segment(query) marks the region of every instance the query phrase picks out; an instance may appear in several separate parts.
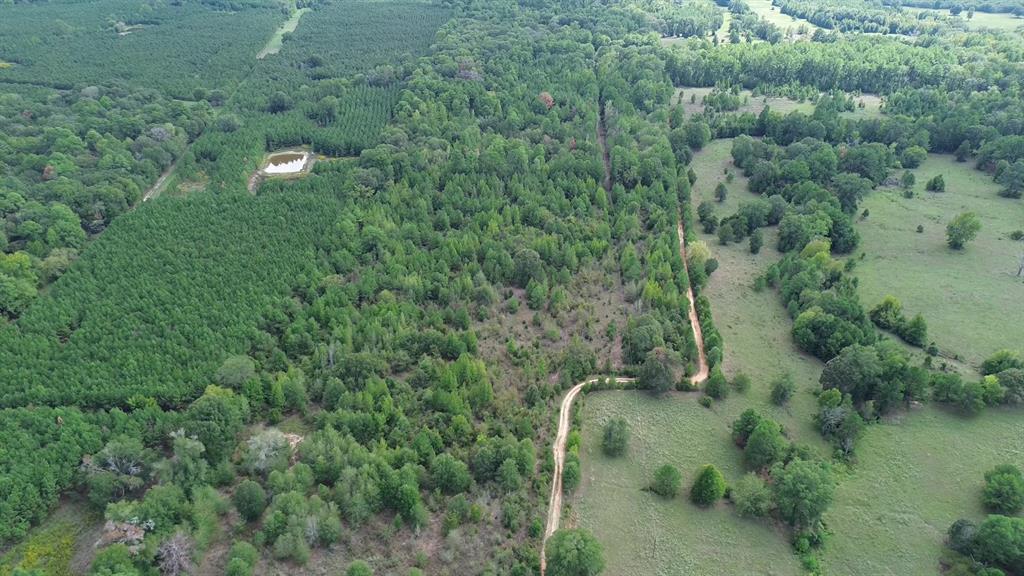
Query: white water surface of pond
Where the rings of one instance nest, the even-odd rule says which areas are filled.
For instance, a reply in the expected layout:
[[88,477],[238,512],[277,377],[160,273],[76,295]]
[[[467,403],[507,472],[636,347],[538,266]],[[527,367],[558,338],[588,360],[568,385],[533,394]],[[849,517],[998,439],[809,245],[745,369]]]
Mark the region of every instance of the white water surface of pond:
[[270,157],[268,164],[264,170],[265,174],[286,174],[297,173],[301,171],[305,165],[308,158],[308,153],[302,153],[290,152],[288,153],[276,154]]

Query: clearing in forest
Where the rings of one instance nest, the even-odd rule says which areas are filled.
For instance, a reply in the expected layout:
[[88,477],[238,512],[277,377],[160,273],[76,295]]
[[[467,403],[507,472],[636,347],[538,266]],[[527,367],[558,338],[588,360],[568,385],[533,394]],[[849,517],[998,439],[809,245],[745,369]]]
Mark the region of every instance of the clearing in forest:
[[[803,101],[799,102],[788,98],[778,97],[756,96],[749,90],[740,90],[740,97],[746,99],[734,113],[749,112],[756,115],[760,113],[767,104],[773,111],[784,114],[794,111],[799,111],[809,115],[814,112],[814,104],[810,101]],[[682,95],[684,110],[688,115],[700,113],[704,111],[703,99],[714,90],[710,87],[682,87],[677,89],[672,101],[674,102]],[[691,98],[695,94],[695,99],[691,104]]]
[[[741,451],[732,444],[729,426],[742,404],[732,398],[710,410],[699,406],[696,394],[675,393],[661,398],[639,391],[605,391],[582,398],[581,486],[571,499],[573,510],[569,522],[591,531],[603,546],[607,574],[758,574],[793,575],[802,573],[783,532],[767,521],[738,518],[731,506],[723,502],[708,510],[693,505],[686,495],[700,466],[714,463],[731,483],[742,477]],[[601,451],[601,437],[604,424],[616,417],[626,419],[632,435],[626,455],[610,459]],[[667,500],[642,489],[649,484],[656,469],[667,462],[676,466],[683,474],[683,491],[673,500]]]
[[[1024,18],[1018,17],[1010,13],[999,13],[975,12],[971,18],[967,18],[967,12],[963,12],[958,16],[966,25],[967,29],[974,31],[984,29],[1012,31],[1024,26]],[[917,14],[922,13],[936,14],[951,17],[949,10],[943,10],[927,8],[903,7],[906,11]]]
[[[865,199],[862,206],[870,215],[856,224],[863,240],[857,252],[866,254],[855,270],[862,300],[868,309],[890,294],[900,299],[907,315],[923,314],[928,324],[930,341],[935,341],[943,354],[956,355],[975,367],[986,357],[996,350],[1024,342],[1024,325],[1020,321],[1020,304],[1024,299],[1024,279],[1016,276],[1024,243],[1010,239],[1011,232],[1024,228],[1024,201],[998,197],[1000,187],[987,175],[974,169],[973,162],[958,163],[949,155],[931,155],[915,172],[914,198],[906,199],[899,188],[880,188]],[[975,212],[983,224],[977,238],[960,251],[951,250],[946,244],[946,224],[962,212]],[[944,175],[946,193],[925,192],[926,181],[939,174]]]
[[282,48],[285,34],[293,33],[296,29],[303,14],[309,11],[309,8],[295,9],[290,16],[273,35],[261,51],[257,54],[257,59],[262,59],[269,55],[277,54]]
[[784,14],[781,11],[778,7],[774,6],[771,0],[748,0],[747,4],[753,12],[757,14],[765,20],[776,26],[789,36],[787,31],[791,31],[795,34],[802,25],[806,30],[806,37],[809,38],[819,27],[808,21]]
[[[819,379],[823,363],[797,348],[792,338],[792,322],[776,291],[769,289],[756,293],[753,288],[754,279],[783,256],[775,249],[777,232],[775,227],[764,228],[764,245],[758,254],[750,254],[748,240],[722,247],[715,234],[706,234],[697,226],[699,239],[704,241],[719,264],[701,292],[710,299],[713,318],[725,344],[723,370],[730,379],[740,372],[752,377],[751,389],[745,394],[733,393],[725,404],[738,413],[749,407],[756,408],[784,425],[793,439],[828,450],[811,421],[817,409],[815,394],[820,390]],[[691,194],[694,207],[706,200],[713,203],[720,218],[733,214],[741,202],[754,200],[758,197],[749,191],[746,177],[731,163],[732,138],[713,141],[694,156],[691,166],[698,175]],[[772,380],[787,374],[793,378],[797,391],[786,407],[775,407],[769,398]],[[724,203],[714,202],[714,190],[719,182],[725,183],[728,192]],[[729,169],[735,176],[730,184],[723,173]]]

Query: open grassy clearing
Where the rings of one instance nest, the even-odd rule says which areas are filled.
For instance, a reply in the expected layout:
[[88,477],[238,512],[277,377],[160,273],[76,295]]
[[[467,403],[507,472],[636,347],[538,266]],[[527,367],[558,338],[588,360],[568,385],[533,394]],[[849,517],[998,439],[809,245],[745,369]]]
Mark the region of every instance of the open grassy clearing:
[[[795,110],[808,114],[814,112],[814,104],[809,101],[799,102],[788,98],[756,96],[749,90],[741,90],[740,95],[748,100],[740,106],[736,113],[750,112],[756,115],[760,113],[767,104],[773,111],[785,114]],[[688,114],[702,113],[704,109],[703,98],[712,92],[713,88],[709,87],[681,87],[676,90],[673,102],[677,100],[681,92],[684,111]],[[695,101],[691,103],[691,95],[696,95]]]
[[[729,38],[729,27],[732,19],[731,12],[727,9],[723,9],[721,10],[723,17],[723,23],[721,27],[715,31],[715,36],[718,38],[719,42],[727,42]],[[670,46],[674,44],[685,42],[689,38],[681,37],[673,37],[665,36],[660,39],[663,46]]]
[[[998,348],[1020,348],[1024,339],[1024,327],[1017,312],[1024,297],[1024,282],[1015,276],[1024,243],[1011,241],[1008,236],[1014,230],[1024,228],[1024,202],[997,197],[999,187],[985,174],[974,169],[972,163],[958,163],[949,155],[931,155],[916,172],[915,198],[904,199],[900,190],[883,188],[868,196],[862,205],[871,215],[857,225],[863,240],[858,251],[867,254],[855,271],[860,280],[860,294],[866,306],[873,306],[889,293],[900,299],[909,315],[922,313],[929,324],[929,340],[934,340],[944,353],[956,354],[974,366]],[[961,251],[950,250],[945,243],[945,226],[957,214],[971,210],[981,217],[982,227],[977,239]],[[924,192],[925,181],[938,174],[944,175],[947,193]],[[922,233],[915,232],[919,224],[924,228]]]
[[[670,462],[683,472],[684,492],[688,490],[699,467],[713,462],[732,483],[742,475],[741,451],[733,446],[728,428],[741,402],[731,398],[711,411],[697,404],[697,394],[673,394],[659,399],[642,392],[610,391],[590,394],[582,400],[583,440],[581,449],[582,485],[571,500],[574,523],[593,532],[604,548],[607,574],[677,575],[682,574],[801,574],[784,534],[768,522],[742,519],[724,502],[709,510],[695,507],[684,494],[670,502],[642,489],[649,482],[656,468]],[[624,417],[631,428],[630,448],[626,456],[614,459],[604,456],[600,447],[602,426],[613,417]]]
[[[997,13],[975,12],[972,18],[968,19],[966,10],[959,15],[959,19],[966,23],[967,29],[972,30],[990,29],[997,30],[1012,31],[1024,26],[1024,19],[1009,13]],[[927,13],[940,15],[953,18],[948,10],[910,7],[904,7],[906,11],[914,14]]]
[[[720,246],[716,235],[697,232],[720,264],[703,291],[711,301],[713,317],[725,343],[724,371],[730,378],[741,371],[752,378],[752,388],[744,395],[735,394],[729,403],[742,403],[744,408],[755,407],[783,424],[793,439],[828,450],[811,421],[817,408],[814,393],[820,389],[818,381],[822,366],[821,362],[797,349],[791,337],[792,321],[775,292],[769,289],[759,293],[752,289],[753,279],[782,256],[776,249],[776,229],[765,228],[765,244],[758,255],[750,254],[747,241],[727,246]],[[731,138],[713,141],[695,156],[691,164],[697,176],[691,202],[696,206],[703,200],[713,201],[714,189],[720,181],[729,189],[725,203],[715,205],[720,217],[734,213],[742,201],[756,198],[747,188],[747,179],[731,164]],[[778,408],[769,402],[771,381],[787,372],[792,376],[798,390],[788,407]],[[729,184],[723,172],[728,167],[736,176]]]
[[283,46],[284,35],[295,31],[303,14],[309,11],[309,8],[302,8],[294,11],[291,15],[274,34],[257,56],[258,59],[262,59],[269,55],[277,54]]
[[0,576],[9,576],[17,566],[42,569],[47,574],[85,574],[96,552],[95,544],[102,534],[103,516],[79,495],[72,493],[64,497],[58,506],[40,525],[33,528],[28,537],[20,543],[0,550]]
[[[860,119],[879,118],[883,115],[881,108],[883,103],[882,98],[876,95],[870,94],[863,94],[854,97],[854,102],[857,107],[854,111],[842,112],[841,116],[854,119]],[[863,103],[863,107],[859,106]]]
[[[769,22],[780,28],[788,38],[790,37],[789,30],[794,34],[793,39],[809,39],[818,28],[817,26],[805,20],[797,18],[781,13],[778,7],[774,7],[771,0],[748,0],[747,3],[751,10]],[[802,26],[806,27],[806,35],[797,34],[797,30]]]
[[997,464],[1006,463],[1024,464],[1024,420],[1019,409],[988,410],[974,419],[964,418],[932,406],[905,414],[898,425],[881,424],[869,427],[858,445],[858,462],[849,477],[841,479],[834,504],[825,518],[834,535],[825,548],[823,556],[826,573],[838,576],[861,574],[885,575],[936,574],[944,537],[949,525],[961,516],[980,520],[985,516],[980,500],[984,471]]

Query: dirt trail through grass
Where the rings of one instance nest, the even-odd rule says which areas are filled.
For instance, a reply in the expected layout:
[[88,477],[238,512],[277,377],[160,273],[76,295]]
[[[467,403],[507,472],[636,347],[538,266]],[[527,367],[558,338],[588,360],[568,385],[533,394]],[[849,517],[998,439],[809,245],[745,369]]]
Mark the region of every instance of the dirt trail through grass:
[[[695,305],[695,300],[692,286],[688,286],[687,291],[687,296],[689,303],[689,319],[693,331],[698,353],[698,371],[690,379],[691,384],[695,385],[707,379],[709,372],[709,368],[707,362],[704,341],[700,324]],[[685,238],[682,216],[680,215],[678,226],[679,248],[681,258],[688,278],[688,267],[686,255]]]
[[[571,412],[573,403],[584,387],[599,381],[601,377],[594,377],[576,384],[567,392],[560,405],[557,433],[553,446],[554,468],[546,526],[541,551],[541,574],[545,574],[546,568],[545,548],[547,540],[558,530],[562,511],[562,502],[563,496],[562,481],[567,441],[570,425]],[[691,326],[693,330],[698,352],[698,372],[690,377],[690,385],[696,385],[705,380],[709,373],[701,327],[697,315],[692,287],[688,287],[689,315]],[[680,256],[686,269],[685,231],[680,213],[678,228]],[[624,377],[615,377],[614,381],[618,384],[632,383],[636,378]],[[602,121],[598,126],[604,126]]]

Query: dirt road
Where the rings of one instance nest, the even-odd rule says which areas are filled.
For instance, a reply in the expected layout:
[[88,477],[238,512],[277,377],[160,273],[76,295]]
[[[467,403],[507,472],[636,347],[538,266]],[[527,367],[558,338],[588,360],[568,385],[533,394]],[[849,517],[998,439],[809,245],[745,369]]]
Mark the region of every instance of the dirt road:
[[[545,574],[546,568],[545,548],[547,540],[558,530],[562,511],[563,484],[562,480],[566,449],[573,403],[584,387],[599,380],[599,377],[594,377],[574,385],[566,394],[560,405],[557,434],[553,445],[554,469],[546,526],[541,551],[541,574]],[[688,288],[687,295],[689,303],[689,317],[698,351],[698,372],[690,377],[690,382],[695,385],[707,379],[709,372],[701,327],[695,307],[695,300],[692,288]],[[680,256],[687,267],[683,223],[680,215],[678,230]],[[615,383],[632,383],[635,378],[615,377]]]
[[[703,381],[708,377],[709,373],[702,331],[695,306],[695,300],[693,291],[691,286],[688,286],[687,292],[687,296],[689,303],[689,319],[693,330],[698,352],[698,372],[691,377],[691,384],[696,384]],[[689,277],[684,236],[684,229],[681,214],[678,225],[679,249],[684,266],[687,271],[687,277]]]
[[[547,521],[541,553],[541,566],[543,575],[546,567],[544,548],[547,540],[559,527],[562,508],[562,477],[573,402],[581,391],[586,385],[595,383],[602,378],[594,377],[576,384],[567,392],[560,405],[558,428],[553,447],[553,453],[555,466],[552,483]],[[615,377],[615,383],[631,383],[636,379],[625,377]]]

